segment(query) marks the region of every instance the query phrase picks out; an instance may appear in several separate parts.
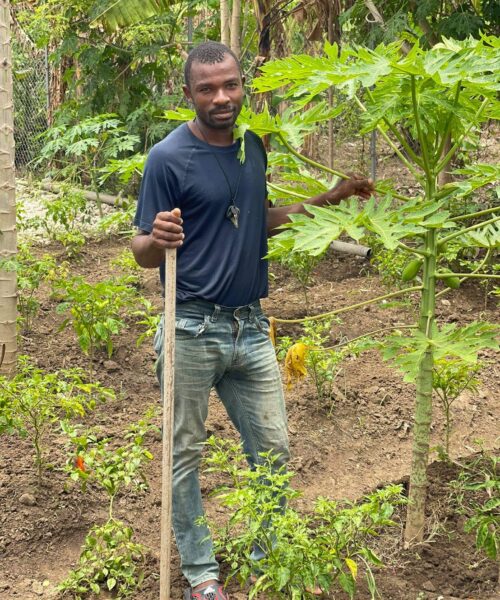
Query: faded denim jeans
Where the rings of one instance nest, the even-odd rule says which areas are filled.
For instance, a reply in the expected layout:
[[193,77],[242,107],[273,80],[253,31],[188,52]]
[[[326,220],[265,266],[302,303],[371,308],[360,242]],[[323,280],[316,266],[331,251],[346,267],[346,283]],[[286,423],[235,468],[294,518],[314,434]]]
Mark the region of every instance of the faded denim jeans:
[[[285,405],[280,374],[272,344],[269,337],[269,323],[258,302],[242,307],[224,307],[200,300],[178,303],[176,311],[175,374],[172,511],[174,531],[183,573],[192,587],[211,579],[218,579],[219,569],[207,528],[196,523],[203,511],[198,471],[203,445],[206,439],[205,421],[207,417],[209,392],[215,388],[231,420],[240,434],[244,451],[251,465],[259,462],[259,453],[271,450],[280,455],[277,463],[278,467],[286,463],[289,455]],[[156,334],[154,345],[158,356],[157,373],[161,386],[163,382],[163,320]]]

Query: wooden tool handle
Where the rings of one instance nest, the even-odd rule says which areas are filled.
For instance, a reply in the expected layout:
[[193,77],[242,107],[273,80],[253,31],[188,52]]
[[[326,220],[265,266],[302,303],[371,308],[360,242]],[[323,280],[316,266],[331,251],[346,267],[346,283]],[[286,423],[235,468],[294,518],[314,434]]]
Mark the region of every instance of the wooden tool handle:
[[174,393],[175,341],[176,274],[176,249],[167,249],[165,259],[165,303],[164,326],[163,363],[163,431],[162,442],[161,523],[160,581],[160,600],[170,600],[171,543],[172,519],[172,481],[173,459],[173,427]]

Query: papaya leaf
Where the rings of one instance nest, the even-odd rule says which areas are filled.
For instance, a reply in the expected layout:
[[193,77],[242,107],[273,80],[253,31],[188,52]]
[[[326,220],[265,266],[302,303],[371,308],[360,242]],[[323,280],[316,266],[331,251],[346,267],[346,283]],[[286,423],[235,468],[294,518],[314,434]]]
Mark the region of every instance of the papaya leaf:
[[490,224],[481,229],[475,230],[468,232],[459,238],[463,245],[471,247],[494,248],[500,248],[500,221]]
[[195,117],[195,113],[193,110],[181,107],[179,107],[174,110],[166,110],[163,114],[163,118],[170,120],[181,121],[189,121]]
[[500,165],[494,164],[489,164],[477,163],[460,169],[453,170],[452,174],[456,176],[466,176],[468,179],[461,180],[457,180],[451,183],[445,185],[442,189],[446,190],[458,198],[465,197],[473,193],[478,189],[497,182],[500,180]]
[[411,222],[404,223],[403,209],[399,208],[395,210],[391,210],[392,204],[392,199],[389,194],[385,198],[377,202],[372,197],[365,206],[362,222],[366,228],[379,236],[380,240],[387,249],[393,250],[397,247],[400,240],[408,236],[423,232],[424,228]]
[[384,339],[382,358],[393,362],[405,375],[404,380],[410,382],[414,382],[416,378],[420,364],[426,352],[432,347],[433,355],[435,362],[447,357],[457,357],[469,364],[475,364],[478,359],[478,353],[485,348],[498,349],[499,345],[497,339],[500,329],[497,325],[484,322],[474,322],[469,325],[460,328],[453,324],[444,324],[440,330],[435,324],[433,324],[430,338],[420,331],[416,331],[411,335],[394,335]]

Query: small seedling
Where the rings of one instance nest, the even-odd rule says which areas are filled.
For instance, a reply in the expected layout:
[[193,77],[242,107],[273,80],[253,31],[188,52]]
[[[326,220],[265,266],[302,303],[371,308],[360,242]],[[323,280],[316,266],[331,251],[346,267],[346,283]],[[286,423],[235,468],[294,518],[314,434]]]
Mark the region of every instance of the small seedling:
[[158,328],[161,316],[156,307],[146,298],[143,297],[139,299],[144,308],[135,311],[131,314],[138,318],[137,324],[145,326],[145,331],[137,338],[136,345],[138,348],[146,339],[154,336]]
[[[476,547],[485,553],[487,557],[497,562],[499,574],[500,576],[500,456],[487,452],[483,450],[480,456],[462,470],[457,480],[451,483],[461,513],[468,516],[463,528],[467,532],[474,532],[476,537]],[[497,587],[500,589],[500,579]]]
[[482,367],[482,363],[470,364],[458,358],[449,358],[445,357],[435,361],[433,371],[433,388],[439,400],[440,404],[445,416],[445,449],[446,455],[449,455],[449,451],[451,428],[451,406],[464,390],[476,391],[479,383],[476,376]]

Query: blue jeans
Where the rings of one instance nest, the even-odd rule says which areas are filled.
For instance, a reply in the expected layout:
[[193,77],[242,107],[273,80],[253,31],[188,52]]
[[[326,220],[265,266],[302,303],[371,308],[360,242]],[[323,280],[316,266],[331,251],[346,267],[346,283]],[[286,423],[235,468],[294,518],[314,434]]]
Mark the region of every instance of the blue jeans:
[[[258,302],[242,307],[224,307],[200,300],[177,304],[176,315],[173,467],[172,509],[174,530],[183,573],[192,587],[211,579],[218,579],[219,569],[207,527],[195,523],[203,511],[198,471],[203,445],[206,439],[205,421],[207,417],[209,392],[215,388],[231,420],[240,434],[244,451],[251,465],[260,461],[259,453],[271,450],[280,455],[276,466],[285,465],[289,456],[285,406],[280,373],[269,334],[269,323]],[[161,322],[154,343],[158,356],[157,373],[161,386],[163,381],[163,322]]]

